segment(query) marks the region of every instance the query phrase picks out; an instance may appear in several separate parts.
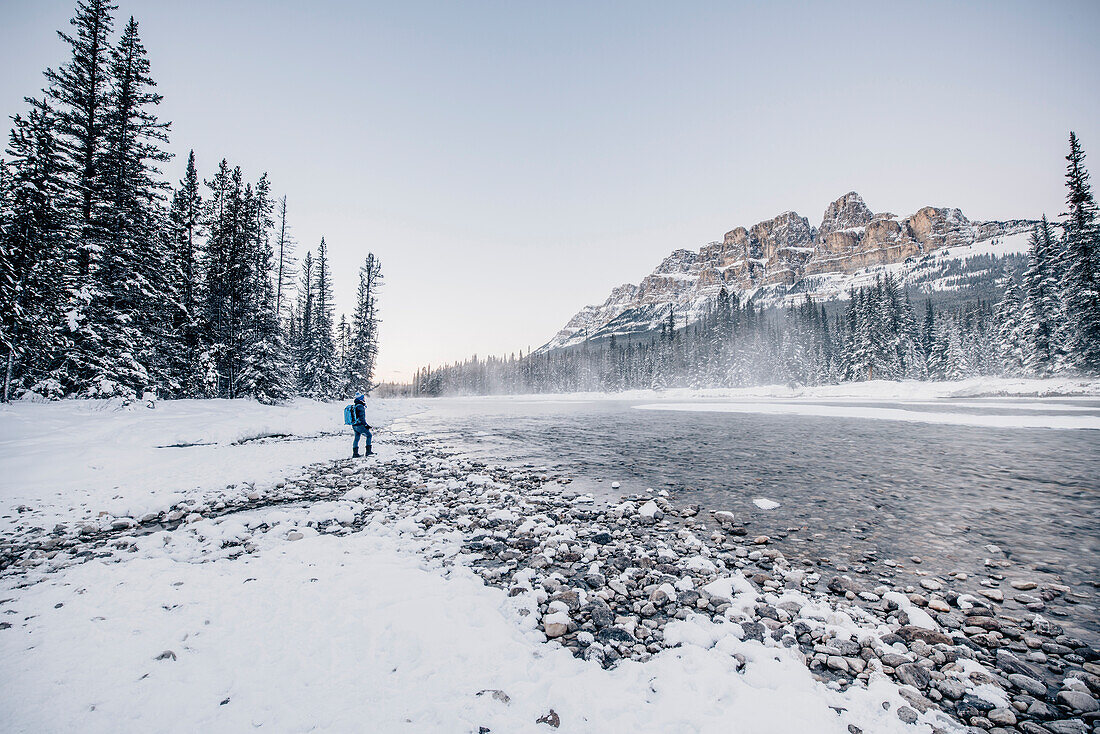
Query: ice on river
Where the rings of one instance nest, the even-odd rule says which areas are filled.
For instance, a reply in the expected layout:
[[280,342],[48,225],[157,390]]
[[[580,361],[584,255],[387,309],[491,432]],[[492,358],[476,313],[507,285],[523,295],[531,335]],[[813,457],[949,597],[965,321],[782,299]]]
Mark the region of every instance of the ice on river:
[[755,498],[752,503],[761,510],[770,510],[778,508],[781,504],[779,502],[765,498]]
[[[1088,429],[1100,431],[1100,405],[1090,414],[1066,414],[1056,402],[1047,403],[1045,415],[1033,402],[1021,405],[1018,412],[1012,411],[1013,405],[1002,402],[996,407],[1003,412],[985,412],[991,407],[976,403],[962,405],[954,403],[943,406],[954,410],[926,410],[927,402],[906,403],[893,400],[884,405],[869,401],[858,403],[840,404],[781,399],[767,401],[733,400],[718,402],[696,402],[688,403],[668,402],[652,403],[634,406],[641,410],[742,413],[777,415],[789,415],[831,418],[854,418],[999,428]],[[960,407],[973,409],[964,413]]]

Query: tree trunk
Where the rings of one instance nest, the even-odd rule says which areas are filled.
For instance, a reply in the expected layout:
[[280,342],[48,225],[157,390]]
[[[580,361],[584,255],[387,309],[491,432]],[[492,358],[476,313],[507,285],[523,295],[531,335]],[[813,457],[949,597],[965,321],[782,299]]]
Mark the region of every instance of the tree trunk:
[[10,402],[10,387],[13,370],[14,354],[14,347],[9,349],[5,373],[2,402],[6,403]]

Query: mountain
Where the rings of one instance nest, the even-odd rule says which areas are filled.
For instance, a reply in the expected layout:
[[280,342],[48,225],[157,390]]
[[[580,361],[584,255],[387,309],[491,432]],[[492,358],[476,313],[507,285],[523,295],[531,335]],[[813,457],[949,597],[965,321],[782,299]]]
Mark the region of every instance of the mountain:
[[568,346],[588,339],[644,333],[657,327],[672,308],[680,325],[693,321],[722,286],[762,307],[787,305],[808,295],[818,301],[844,297],[849,287],[873,281],[877,275],[892,271],[903,283],[925,292],[966,289],[967,283],[995,277],[989,265],[992,258],[1025,251],[1027,235],[1035,220],[969,221],[959,209],[928,206],[903,219],[891,213],[873,213],[858,193],[849,192],[828,205],[817,228],[791,210],[747,228],[739,226],[697,251],[677,249],[637,285],[625,284],[614,289],[604,303],[583,307],[540,351]]

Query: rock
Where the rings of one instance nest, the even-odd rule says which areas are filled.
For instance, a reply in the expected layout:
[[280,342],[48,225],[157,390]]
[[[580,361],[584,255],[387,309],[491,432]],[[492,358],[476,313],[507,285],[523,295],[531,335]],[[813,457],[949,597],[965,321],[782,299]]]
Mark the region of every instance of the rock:
[[828,590],[837,594],[843,594],[850,592],[857,594],[861,591],[860,587],[848,576],[834,576],[829,581],[827,585]]
[[1015,713],[1011,708],[996,708],[986,713],[986,717],[992,723],[998,726],[1014,726],[1017,721]]
[[1088,726],[1082,721],[1078,719],[1064,719],[1066,720],[1051,721],[1044,723],[1045,728],[1053,734],[1088,734],[1089,730]]
[[177,660],[177,655],[171,650],[166,650],[156,656],[155,660],[170,660],[174,661]]
[[909,685],[919,690],[927,690],[931,681],[931,676],[928,670],[914,663],[908,663],[895,668],[895,676],[904,684]]
[[907,724],[912,724],[916,722],[918,718],[918,712],[908,706],[902,706],[898,708],[897,713],[898,718]]
[[1015,580],[1009,583],[1015,590],[1025,591],[1034,589],[1038,586],[1034,581]]
[[996,708],[995,704],[983,698],[970,693],[965,693],[961,700],[961,704],[971,707],[979,711],[984,713]]
[[930,700],[910,687],[898,687],[898,694],[907,701],[913,708],[922,713],[932,709],[936,708],[935,704]]
[[769,544],[770,540],[769,536],[763,535],[759,535],[761,536],[756,536],[753,540],[754,544],[760,545]]
[[505,704],[510,704],[510,697],[504,691],[497,689],[484,689],[475,694],[478,696],[489,694],[493,699]]
[[548,713],[536,719],[536,723],[541,724],[545,724],[553,728],[558,728],[560,725],[560,716],[551,708]]
[[826,665],[831,669],[843,672],[848,672],[849,666],[847,662],[844,658],[837,655],[829,655],[826,660]]
[[726,527],[730,527],[738,525],[735,515],[731,512],[727,511],[713,511],[712,515],[719,526]]
[[963,682],[953,678],[948,678],[941,681],[936,681],[931,685],[944,696],[953,700],[958,700],[966,693],[967,687]]
[[593,623],[598,630],[601,630],[612,625],[614,619],[614,615],[608,604],[601,599],[597,598],[584,607],[584,611],[588,614]]
[[606,584],[606,577],[602,574],[594,572],[590,572],[584,576],[585,583],[592,589],[597,590],[604,587]]
[[563,612],[554,612],[543,617],[542,621],[544,632],[548,638],[556,638],[566,634],[569,630],[571,622],[569,615]]
[[1038,680],[1042,678],[1043,674],[1038,670],[1032,666],[1019,660],[1016,656],[1010,653],[1002,649],[997,651],[996,656],[996,666],[1007,673],[1013,673],[1023,675]]
[[980,589],[979,593],[989,599],[998,603],[1003,602],[1004,597],[1002,591],[998,589]]
[[831,644],[839,651],[839,654],[845,657],[854,657],[859,655],[862,647],[856,642],[852,640],[834,639]]
[[606,545],[612,542],[612,536],[609,532],[603,531],[604,532],[599,532],[592,536],[592,541],[596,543],[602,545]]
[[952,639],[944,633],[912,625],[907,625],[902,627],[897,631],[897,635],[907,642],[912,642],[915,640],[920,640],[930,645],[941,644],[952,644]]
[[1095,698],[1088,694],[1080,691],[1070,690],[1063,690],[1058,693],[1056,697],[1057,702],[1061,703],[1076,712],[1089,713],[1100,710],[1100,705]]
[[596,640],[601,644],[606,645],[615,642],[622,644],[634,644],[637,640],[625,629],[618,626],[613,626],[598,630],[596,636]]
[[287,535],[287,541],[296,541],[300,540],[304,538],[304,534],[302,532],[294,530],[296,531],[290,531]]
[[1044,697],[1046,694],[1046,686],[1040,681],[1027,675],[1016,673],[1010,673],[1007,678],[1014,686],[1035,697]]
[[1027,713],[1031,716],[1044,721],[1056,719],[1059,715],[1059,711],[1043,701],[1034,700],[1027,709]]

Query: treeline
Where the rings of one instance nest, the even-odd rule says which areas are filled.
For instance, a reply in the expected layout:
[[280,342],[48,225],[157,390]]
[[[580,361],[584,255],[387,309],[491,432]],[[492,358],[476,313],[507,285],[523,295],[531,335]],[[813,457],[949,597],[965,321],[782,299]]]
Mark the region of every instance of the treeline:
[[325,240],[296,267],[287,219],[286,196],[276,200],[266,173],[253,182],[223,159],[210,179],[201,180],[192,150],[182,179],[174,189],[163,180],[161,168],[169,159],[169,124],[156,116],[161,99],[133,16],[115,40],[113,36],[115,6],[106,0],[79,0],[70,33],[58,32],[72,53],[65,65],[44,71],[46,85],[39,97],[27,97],[28,111],[15,115],[4,159],[0,159],[0,344],[4,354],[3,400],[30,393],[48,397],[135,397],[151,390],[163,397],[252,397],[269,403],[300,394],[323,399],[371,387],[378,339],[376,299],[382,276],[377,258],[369,254],[361,270],[357,306],[351,320],[334,324],[331,272]]
[[1066,177],[1068,212],[1057,226],[1044,219],[1031,235],[1027,269],[1018,283],[1015,274],[1003,272],[1004,295],[996,304],[981,300],[961,306],[935,308],[930,299],[917,308],[892,276],[880,277],[873,286],[850,291],[845,305],[832,313],[810,300],[787,310],[764,310],[721,289],[696,322],[678,326],[671,305],[658,334],[643,340],[585,342],[576,347],[507,358],[472,359],[459,364],[417,371],[411,393],[422,395],[592,391],[677,387],[730,387],[779,383],[820,384],[876,379],[955,380],[984,375],[1042,376],[1063,373],[1100,375],[1100,227],[1079,140],[1071,133]]

